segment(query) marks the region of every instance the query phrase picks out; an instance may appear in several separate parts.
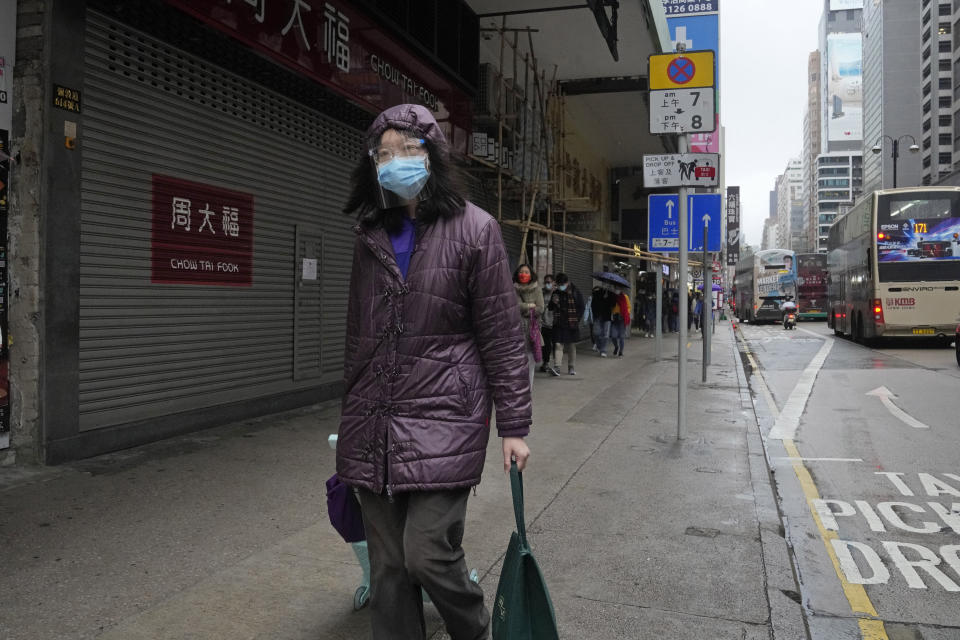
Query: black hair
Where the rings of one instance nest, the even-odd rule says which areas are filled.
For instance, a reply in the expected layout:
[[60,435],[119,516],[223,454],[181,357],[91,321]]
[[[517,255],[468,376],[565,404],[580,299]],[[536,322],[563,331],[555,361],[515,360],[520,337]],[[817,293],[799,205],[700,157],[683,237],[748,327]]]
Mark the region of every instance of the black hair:
[[561,272],[556,275],[555,280],[556,284],[564,284],[569,282],[569,278],[566,273]]
[[520,264],[515,270],[513,274],[513,282],[519,283],[518,277],[521,268],[526,267],[530,272],[531,278],[530,283],[534,283],[538,282],[538,277],[536,273],[533,268],[526,264]]
[[[463,212],[466,201],[461,171],[452,161],[447,146],[426,138],[423,142],[429,157],[430,176],[424,188],[429,195],[417,204],[417,222],[428,225],[440,218],[450,219]],[[404,206],[381,210],[377,194],[379,187],[368,154],[365,149],[353,169],[351,179],[352,191],[343,211],[346,215],[355,213],[360,224],[367,228],[384,227],[389,233],[401,229],[402,221],[407,212]],[[411,133],[404,130],[390,127],[402,133]]]

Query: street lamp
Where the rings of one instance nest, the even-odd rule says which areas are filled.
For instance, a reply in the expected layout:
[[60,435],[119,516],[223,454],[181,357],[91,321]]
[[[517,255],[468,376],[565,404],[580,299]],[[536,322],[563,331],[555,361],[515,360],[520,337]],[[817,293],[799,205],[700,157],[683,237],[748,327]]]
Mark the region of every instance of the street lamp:
[[915,138],[911,135],[907,134],[903,135],[896,139],[888,135],[884,134],[872,148],[871,151],[875,154],[880,154],[882,150],[881,143],[883,139],[887,139],[891,141],[893,145],[892,155],[893,161],[893,188],[897,188],[897,163],[899,155],[899,141],[904,138],[908,138],[913,142],[907,149],[913,154],[917,153],[920,149],[916,142]]

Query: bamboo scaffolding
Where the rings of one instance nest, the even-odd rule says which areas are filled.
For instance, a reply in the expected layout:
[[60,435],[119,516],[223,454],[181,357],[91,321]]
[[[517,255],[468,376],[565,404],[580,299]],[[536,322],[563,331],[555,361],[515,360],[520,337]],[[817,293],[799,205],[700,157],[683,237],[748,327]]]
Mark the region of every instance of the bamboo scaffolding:
[[[666,264],[678,264],[678,259],[642,250],[632,250],[626,247],[588,238],[563,231],[554,230],[535,222],[530,222],[529,226],[532,230],[562,238],[576,240],[594,245],[609,250],[601,252],[606,254],[639,259]],[[504,220],[503,224],[520,227],[528,225],[527,221],[515,220]],[[690,260],[689,265],[694,266],[703,266],[701,262]],[[610,251],[615,248],[616,252]]]

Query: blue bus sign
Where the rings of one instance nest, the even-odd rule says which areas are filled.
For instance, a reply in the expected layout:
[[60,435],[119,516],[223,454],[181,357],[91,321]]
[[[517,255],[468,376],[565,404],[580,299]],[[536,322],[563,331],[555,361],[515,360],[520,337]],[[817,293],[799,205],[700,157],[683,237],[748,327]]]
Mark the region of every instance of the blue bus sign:
[[[688,251],[703,251],[703,230],[706,225],[708,233],[708,251],[717,252],[722,249],[722,225],[721,210],[722,198],[720,194],[693,194],[688,196]],[[674,194],[650,194],[648,198],[648,250],[652,252],[675,253],[679,251],[679,197]]]

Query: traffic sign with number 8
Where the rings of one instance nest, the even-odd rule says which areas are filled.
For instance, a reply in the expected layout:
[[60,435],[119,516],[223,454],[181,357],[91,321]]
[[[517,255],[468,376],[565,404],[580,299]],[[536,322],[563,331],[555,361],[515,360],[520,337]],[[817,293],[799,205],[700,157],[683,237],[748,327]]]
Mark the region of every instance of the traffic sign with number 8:
[[715,131],[716,125],[714,116],[715,108],[715,94],[713,88],[695,88],[691,89],[679,89],[650,91],[650,134],[707,133]]

